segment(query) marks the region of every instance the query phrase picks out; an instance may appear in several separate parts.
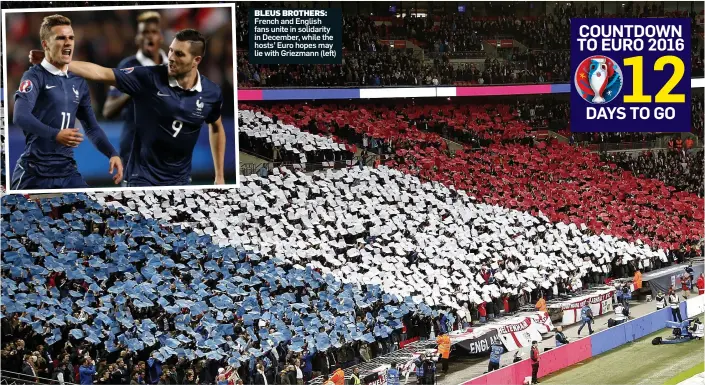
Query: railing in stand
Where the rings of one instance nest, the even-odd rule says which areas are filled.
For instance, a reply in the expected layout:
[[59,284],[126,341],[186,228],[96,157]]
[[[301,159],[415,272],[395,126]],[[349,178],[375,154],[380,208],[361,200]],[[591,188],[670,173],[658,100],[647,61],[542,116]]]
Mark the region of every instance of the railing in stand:
[[[54,383],[58,383],[58,381],[43,377],[37,376],[29,376],[23,373],[20,373],[3,369],[0,369],[0,383],[9,385],[18,384],[33,384],[38,382],[48,384]],[[64,381],[63,384],[66,385],[78,385],[68,381]]]

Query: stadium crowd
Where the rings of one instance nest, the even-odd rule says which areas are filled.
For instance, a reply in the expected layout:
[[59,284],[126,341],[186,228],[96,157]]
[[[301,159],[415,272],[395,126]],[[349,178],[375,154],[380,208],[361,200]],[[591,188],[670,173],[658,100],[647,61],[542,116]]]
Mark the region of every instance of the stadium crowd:
[[[317,106],[299,104],[273,106],[266,109],[268,114],[276,116],[286,124],[293,124],[306,129],[312,121],[323,122],[335,135],[351,144],[362,136],[372,137],[382,141],[390,140],[394,155],[385,163],[429,181],[438,181],[462,189],[475,196],[484,197],[485,201],[531,212],[536,214],[540,211],[554,221],[589,222],[590,228],[634,240],[640,236],[648,238],[653,245],[678,249],[683,242],[693,247],[697,241],[697,223],[703,215],[692,207],[702,207],[702,201],[695,196],[672,192],[661,182],[648,179],[640,179],[625,173],[614,164],[608,165],[599,161],[598,156],[586,150],[559,143],[547,145],[541,141],[535,149],[528,145],[495,143],[478,151],[458,151],[450,153],[444,140],[437,134],[424,132],[410,123],[413,118],[393,107],[367,105],[361,106],[328,103]],[[528,130],[513,119],[511,129],[502,133],[509,139],[520,139],[526,137]],[[476,124],[467,116],[463,116],[469,130],[482,132],[492,126],[484,123]],[[673,222],[663,223],[655,221],[655,215],[675,216]],[[552,167],[562,159],[575,160],[561,167]],[[450,124],[457,124],[458,117],[444,117]],[[636,209],[650,201],[654,206],[647,209]],[[624,195],[624,191],[633,191],[632,195]],[[343,126],[342,135],[335,131]],[[531,177],[526,177],[527,170],[531,170]],[[656,202],[656,196],[662,197]]]
[[698,195],[698,197],[704,197],[703,162],[705,155],[702,149],[697,151],[660,151],[656,152],[648,151],[641,152],[636,155],[629,153],[621,152],[603,153],[601,157],[604,161],[616,164],[641,178],[657,179],[662,181],[669,186],[673,186],[677,191],[688,191]]
[[270,160],[278,167],[281,163],[296,165],[320,163],[329,164],[351,161],[356,150],[354,147],[338,143],[332,138],[318,136],[301,130],[296,127],[275,122],[270,117],[264,116],[260,113],[256,114],[246,110],[238,110],[239,144],[239,151],[251,152],[262,158]]
[[446,77],[442,77],[438,70],[424,65],[411,51],[389,50],[387,46],[380,51],[351,53],[344,56],[342,65],[253,65],[247,60],[248,52],[238,52],[238,80],[240,85],[246,87],[320,87],[367,86],[420,85],[430,85],[449,84],[451,78],[447,77],[449,73],[445,72]]
[[[576,225],[551,224],[547,218],[475,204],[473,198],[440,185],[424,185],[415,177],[385,168],[321,172],[308,175],[282,170],[266,179],[255,176],[245,178],[241,189],[223,193],[195,192],[100,193],[95,201],[82,194],[43,199],[37,203],[20,196],[3,197],[3,263],[12,267],[3,270],[3,355],[33,383],[41,376],[83,383],[220,383],[225,381],[259,383],[258,374],[277,384],[329,374],[333,368],[347,367],[393,350],[402,338],[428,337],[432,327],[440,333],[461,327],[461,323],[504,313],[506,298],[510,312],[536,300],[543,290],[548,298],[576,290],[575,277],[582,278],[582,285],[634,270],[655,268],[674,262],[675,253],[655,253],[649,247],[582,233]],[[403,196],[410,192],[429,203],[417,207],[435,207],[424,219]],[[403,210],[416,219],[382,221],[386,212]],[[614,270],[611,265],[618,253],[624,257],[624,266]],[[562,244],[559,253],[547,255],[540,250]],[[458,225],[472,228],[472,243],[465,231],[455,231]],[[354,208],[371,198],[366,210]],[[451,238],[463,247],[449,248]],[[293,199],[308,192],[307,200]],[[298,232],[297,223],[308,229]]]
[[[4,368],[20,368],[31,383],[42,377],[84,384],[99,383],[167,383],[208,384],[235,377],[251,385],[258,365],[262,364],[270,384],[286,365],[297,365],[307,380],[314,371],[327,372],[319,363],[323,355],[336,353],[341,364],[389,351],[393,339],[399,340],[399,328],[392,317],[399,319],[417,305],[408,302],[392,310],[391,303],[401,304],[373,287],[364,290],[341,284],[311,269],[297,270],[286,260],[266,260],[244,249],[220,248],[210,242],[210,236],[198,236],[189,230],[148,219],[138,213],[130,214],[102,206],[81,194],[42,200],[39,205],[20,196],[4,196],[3,201],[3,262],[22,266],[3,270],[3,295],[4,299],[2,327]],[[321,319],[312,320],[308,308],[317,310]],[[339,338],[327,337],[334,327],[341,333]],[[342,326],[350,322],[356,326],[352,332]],[[430,308],[422,306],[422,312],[432,316]],[[373,334],[384,336],[377,345]],[[133,205],[137,199],[129,199],[125,207]],[[199,214],[199,209],[189,209],[189,214]],[[361,313],[355,317],[353,307]]]

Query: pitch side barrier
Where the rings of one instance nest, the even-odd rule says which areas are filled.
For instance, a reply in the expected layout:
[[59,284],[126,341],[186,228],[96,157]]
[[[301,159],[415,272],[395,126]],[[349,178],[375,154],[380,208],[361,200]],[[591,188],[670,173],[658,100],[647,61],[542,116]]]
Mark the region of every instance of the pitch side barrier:
[[[564,94],[570,92],[570,84],[511,85],[459,87],[448,86],[432,87],[400,87],[366,88],[293,88],[259,89],[241,89],[237,91],[238,101],[264,101],[287,100],[325,100],[348,99],[378,99],[411,98],[456,97],[499,96],[548,94]],[[691,88],[705,88],[705,78],[691,79]]]
[[[541,354],[538,377],[540,378],[638,339],[663,329],[666,321],[671,320],[671,308],[662,309],[583,338]],[[523,384],[526,377],[531,377],[531,359],[527,359],[461,383],[460,385],[510,385]],[[682,316],[699,314],[705,306],[705,295],[696,297],[680,303],[680,309]]]

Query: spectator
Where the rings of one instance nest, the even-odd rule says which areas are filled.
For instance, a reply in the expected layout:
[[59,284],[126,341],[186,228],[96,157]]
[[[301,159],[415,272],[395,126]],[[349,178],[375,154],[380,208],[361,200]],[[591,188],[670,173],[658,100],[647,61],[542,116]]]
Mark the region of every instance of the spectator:
[[544,298],[543,294],[541,294],[535,306],[536,310],[540,312],[546,312],[547,310],[546,301]]
[[500,368],[501,355],[505,352],[505,348],[502,344],[501,340],[498,339],[493,342],[491,349],[489,363],[487,372],[491,372]]
[[87,356],[83,359],[83,363],[79,369],[80,379],[80,385],[89,385],[93,384],[94,380],[94,376],[96,375],[95,364],[94,360]]
[[593,331],[591,325],[593,322],[593,314],[589,304],[587,303],[581,308],[581,325],[578,330],[578,334],[579,336],[584,326],[588,325],[589,335],[593,334]]
[[659,291],[656,296],[655,300],[656,306],[656,310],[659,310],[667,307],[667,303],[668,299],[667,298],[664,294],[663,291]]
[[556,341],[556,347],[560,347],[560,346],[568,344],[569,342],[567,338],[563,332],[563,330],[562,326],[559,326],[555,328],[557,332],[555,337]]
[[532,384],[538,384],[538,371],[539,367],[540,355],[538,348],[538,341],[532,341],[531,353],[530,356],[532,364]]
[[680,310],[680,302],[678,294],[671,288],[668,298],[669,305],[672,311],[673,321],[682,322],[682,318]]
[[256,368],[256,372],[254,376],[253,383],[255,385],[268,385],[267,379],[265,375],[264,366],[261,364],[257,364]]
[[639,291],[642,287],[642,274],[640,270],[640,269],[637,268],[635,273],[634,276],[633,281],[634,289],[635,291]]
[[436,341],[438,345],[438,352],[439,352],[442,365],[442,370],[445,375],[448,371],[448,363],[450,352],[451,347],[451,343],[450,338],[448,334],[444,334],[437,337]]
[[157,384],[159,381],[163,373],[161,364],[153,355],[146,361],[147,367],[145,383],[149,384]]
[[521,350],[517,350],[519,351],[516,351],[512,361],[512,363],[516,363],[522,361],[522,359],[523,359]]
[[348,381],[348,385],[361,385],[360,370],[357,366],[353,368],[353,371],[351,377]]
[[39,381],[35,367],[37,359],[34,355],[25,355],[24,361],[22,367],[22,373],[24,374],[24,378],[33,383],[38,383]]
[[400,385],[400,373],[398,369],[397,368],[397,363],[392,361],[390,369],[387,370],[386,377],[386,383],[390,385]]

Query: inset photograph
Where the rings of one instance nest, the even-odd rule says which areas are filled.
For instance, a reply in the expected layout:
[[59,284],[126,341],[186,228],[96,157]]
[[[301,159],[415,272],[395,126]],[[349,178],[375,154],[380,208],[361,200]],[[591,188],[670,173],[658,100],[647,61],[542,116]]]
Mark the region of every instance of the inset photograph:
[[233,61],[235,51],[233,36],[234,4],[180,5],[176,9],[151,6],[3,10],[5,113],[9,125],[6,129],[6,181],[9,192],[89,191],[143,188],[237,186],[237,140],[235,124],[236,98],[234,90]]

